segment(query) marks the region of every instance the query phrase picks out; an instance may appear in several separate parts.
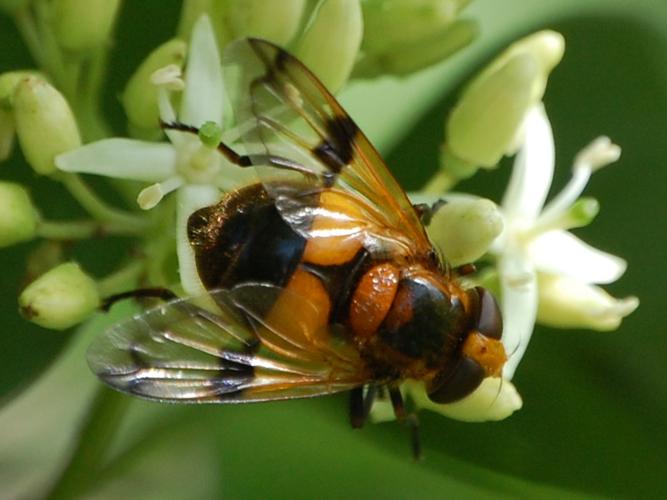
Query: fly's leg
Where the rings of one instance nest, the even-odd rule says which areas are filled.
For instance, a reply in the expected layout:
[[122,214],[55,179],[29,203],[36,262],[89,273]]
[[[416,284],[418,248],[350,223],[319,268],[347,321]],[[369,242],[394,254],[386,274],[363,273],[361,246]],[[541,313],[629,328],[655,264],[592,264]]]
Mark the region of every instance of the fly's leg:
[[430,205],[425,203],[414,204],[413,207],[417,213],[423,225],[428,226],[436,212],[443,206],[448,203],[444,199],[440,199],[434,203]]
[[151,288],[141,288],[116,294],[104,298],[99,308],[104,312],[108,312],[112,305],[120,301],[131,298],[136,298],[140,299],[145,298],[155,298],[166,302],[179,298],[176,294],[167,288],[157,287]]
[[419,422],[416,413],[407,413],[402,395],[398,387],[391,387],[389,390],[390,398],[394,411],[396,417],[398,421],[403,423],[409,427],[410,431],[411,445],[413,458],[417,461],[422,458],[421,442],[419,432]]
[[371,408],[376,396],[377,392],[376,386],[371,385],[368,387],[364,396],[364,387],[359,387],[355,388],[350,391],[350,405],[349,409],[350,413],[350,422],[353,428],[361,428],[365,423],[368,417]]
[[[313,175],[313,172],[305,167],[293,161],[283,157],[267,154],[240,154],[225,143],[220,142],[217,148],[220,153],[230,162],[242,168],[250,167],[256,165],[267,165],[278,168],[297,171],[305,175]],[[199,135],[199,128],[178,122],[161,122],[160,124],[163,129],[179,131]]]

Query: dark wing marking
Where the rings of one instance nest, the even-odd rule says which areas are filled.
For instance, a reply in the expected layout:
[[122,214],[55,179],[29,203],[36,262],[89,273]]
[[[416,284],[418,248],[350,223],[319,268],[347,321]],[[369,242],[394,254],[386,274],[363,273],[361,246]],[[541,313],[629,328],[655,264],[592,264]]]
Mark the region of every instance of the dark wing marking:
[[[363,213],[358,219],[350,220],[350,214],[345,214],[348,225],[355,226],[365,241],[364,246],[395,247],[388,250],[415,255],[428,255],[432,248],[418,215],[402,189],[387,168],[379,154],[336,100],[323,85],[302,63],[282,49],[266,41],[255,39],[247,39],[233,43],[225,52],[225,73],[237,124],[248,154],[254,157],[259,175],[285,220],[306,238],[311,237],[310,231],[313,216],[320,218],[320,226],[334,227],[340,213],[318,214],[318,197],[323,190],[332,190],[346,198]],[[268,157],[287,159],[299,168],[286,169],[262,160]]]
[[[365,384],[370,376],[356,350],[333,330],[310,332],[301,327],[297,317],[291,327],[285,329],[284,322],[267,319],[266,312],[279,295],[292,292],[266,284],[245,284],[228,291],[218,290],[209,295],[216,303],[218,311],[213,313],[199,307],[195,299],[177,299],[156,307],[116,325],[96,339],[89,348],[88,361],[91,368],[104,382],[118,390],[150,399],[173,402],[208,403],[233,403],[310,397],[347,390]],[[307,298],[297,297],[299,305],[303,310],[315,307]]]

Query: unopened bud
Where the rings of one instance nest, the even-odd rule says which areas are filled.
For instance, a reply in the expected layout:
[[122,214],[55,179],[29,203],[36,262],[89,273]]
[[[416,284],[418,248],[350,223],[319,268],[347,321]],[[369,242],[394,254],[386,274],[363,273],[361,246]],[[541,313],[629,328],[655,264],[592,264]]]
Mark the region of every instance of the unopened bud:
[[55,33],[59,44],[65,49],[75,52],[85,52],[95,49],[107,41],[120,5],[120,0],[55,0],[53,4]]
[[177,39],[173,39],[161,45],[148,55],[131,77],[126,86],[121,99],[130,124],[133,128],[133,132],[140,136],[148,136],[159,131],[158,87],[152,82],[152,75],[158,70],[165,67],[171,67],[182,68],[187,52],[187,43]]
[[83,321],[93,313],[99,305],[100,301],[95,281],[81,270],[78,264],[69,262],[59,265],[42,275],[29,285],[21,294],[19,298],[20,311],[25,318],[43,327],[52,329],[61,330],[71,327]]
[[230,0],[227,21],[235,36],[240,37],[250,36],[266,39],[279,45],[284,46],[294,38],[300,26],[306,0]]
[[30,240],[35,236],[38,218],[36,211],[25,188],[16,183],[0,181],[0,248],[12,245],[19,242]]
[[75,118],[65,98],[53,87],[45,81],[38,77],[31,76],[21,80],[17,86],[14,98],[14,116],[16,124],[16,129],[22,150],[28,162],[38,174],[48,175],[56,171],[54,160],[55,156],[81,146],[81,140]]
[[14,94],[17,86],[20,81],[31,75],[37,75],[37,72],[29,71],[13,71],[0,74],[0,161],[7,159],[11,154],[13,148],[15,133],[15,125],[13,115],[13,106]]
[[633,296],[620,299],[614,298],[601,288],[566,276],[543,273],[539,273],[538,278],[539,304],[537,320],[541,323],[555,328],[586,328],[601,331],[609,331],[617,329],[620,325],[623,318],[632,313],[639,306],[639,300]]
[[503,227],[503,219],[496,205],[488,199],[456,199],[447,203],[436,211],[427,229],[430,237],[441,250],[448,261],[454,267],[474,262],[487,252],[491,244],[502,231]]
[[331,92],[336,92],[341,88],[350,75],[360,48],[363,31],[363,20],[359,0],[324,0],[306,28],[304,33],[299,41],[295,52],[298,58],[318,76]]
[[40,77],[40,73],[36,71],[24,70],[17,71],[12,71],[4,73],[0,75],[0,109],[11,111],[13,108],[13,101],[15,92],[18,85],[21,81],[31,76]]
[[446,143],[449,153],[468,163],[487,168],[493,168],[503,155],[513,153],[517,143],[516,139],[527,111],[542,99],[549,73],[562,57],[564,46],[563,36],[553,31],[542,31],[514,43],[477,76],[465,90],[458,103],[448,118],[446,130]]
[[478,23],[472,20],[462,19],[453,22],[439,31],[414,41],[389,47],[382,51],[372,51],[364,49],[362,57],[355,68],[355,76],[365,78],[373,78],[385,73],[403,76],[422,69],[441,61],[465,47],[474,40],[478,32]]

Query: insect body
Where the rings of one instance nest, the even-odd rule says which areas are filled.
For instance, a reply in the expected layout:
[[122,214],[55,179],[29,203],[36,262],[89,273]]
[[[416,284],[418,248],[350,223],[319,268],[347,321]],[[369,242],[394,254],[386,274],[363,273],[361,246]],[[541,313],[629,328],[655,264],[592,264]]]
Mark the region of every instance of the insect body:
[[[111,386],[136,395],[160,400],[191,402],[247,402],[314,396],[352,390],[352,422],[359,426],[372,399],[373,389],[362,402],[362,387],[387,387],[400,417],[403,411],[397,386],[406,379],[422,380],[430,398],[437,403],[453,402],[472,392],[486,376],[499,376],[506,358],[501,341],[502,322],[494,297],[483,288],[463,289],[454,273],[432,247],[417,212],[370,143],[314,75],[288,53],[265,41],[250,39],[234,43],[225,56],[239,92],[234,115],[243,133],[244,154],[223,143],[218,150],[240,168],[255,167],[259,181],[227,195],[216,205],[196,211],[189,219],[188,232],[201,282],[209,292],[207,307],[195,299],[175,299],[114,327],[95,341],[89,352],[90,367]],[[197,129],[181,124],[165,125],[188,133]]]

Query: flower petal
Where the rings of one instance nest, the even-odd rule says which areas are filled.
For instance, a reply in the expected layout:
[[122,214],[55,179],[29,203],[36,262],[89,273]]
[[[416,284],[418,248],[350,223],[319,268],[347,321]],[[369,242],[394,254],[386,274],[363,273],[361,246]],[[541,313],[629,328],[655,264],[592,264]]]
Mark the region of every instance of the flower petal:
[[158,182],[174,175],[176,168],[176,152],[170,144],[162,143],[154,143],[122,138],[110,138],[91,143],[56,157],[55,162],[57,167],[63,171],[96,174],[115,178],[128,179],[149,182]]
[[600,331],[610,331],[618,328],[623,318],[632,313],[639,306],[639,300],[635,297],[627,297],[623,299],[616,299],[599,287],[586,284],[580,281],[569,277],[540,273],[538,277],[539,289],[539,300],[538,320],[542,323],[553,327],[564,328],[587,328]]
[[523,221],[530,223],[537,217],[544,203],[552,181],[554,166],[554,146],[552,130],[543,105],[539,104],[529,111],[525,119],[524,125],[525,135],[523,145],[515,160],[512,175],[502,203],[503,210],[507,218]]
[[196,23],[193,31],[188,54],[185,84],[179,116],[181,122],[198,127],[207,121],[213,121],[218,124],[222,124],[224,90],[220,58],[214,33],[208,16],[202,16]]
[[560,230],[553,230],[542,234],[533,240],[527,248],[537,270],[571,277],[586,283],[606,284],[617,280],[624,272],[627,266],[626,261],[619,257],[601,251],[587,244],[569,232]]
[[417,405],[421,408],[427,409],[457,420],[469,422],[479,422],[503,420],[522,407],[522,399],[515,387],[509,380],[496,377],[486,377],[475,391],[461,400],[450,404],[438,404],[433,402],[426,396],[422,386],[421,393],[425,396],[418,400],[414,397],[418,394],[411,393],[415,399]]
[[521,255],[521,251],[518,247],[515,251],[509,250],[500,258],[498,265],[501,281],[501,309],[503,317],[503,335],[502,340],[508,355],[508,360],[503,371],[503,376],[507,379],[511,379],[526,349],[533,331],[538,305],[536,274],[529,260]]
[[187,295],[201,295],[205,293],[205,289],[199,278],[193,252],[187,236],[187,222],[190,215],[198,209],[215,204],[219,200],[220,192],[215,188],[210,186],[196,185],[186,185],[179,190],[178,195],[177,218],[177,251],[181,284]]
[[[407,381],[400,387],[404,398],[409,397],[417,409],[426,409],[457,420],[471,422],[497,421],[507,418],[515,411],[522,407],[522,399],[515,387],[508,379],[494,378],[489,377],[483,380],[479,387],[468,396],[454,403],[446,404],[436,403],[430,400],[425,390],[423,383],[415,381]],[[372,422],[377,423],[396,420],[393,407],[389,398],[385,396],[384,398],[378,397],[373,404],[369,417]]]

